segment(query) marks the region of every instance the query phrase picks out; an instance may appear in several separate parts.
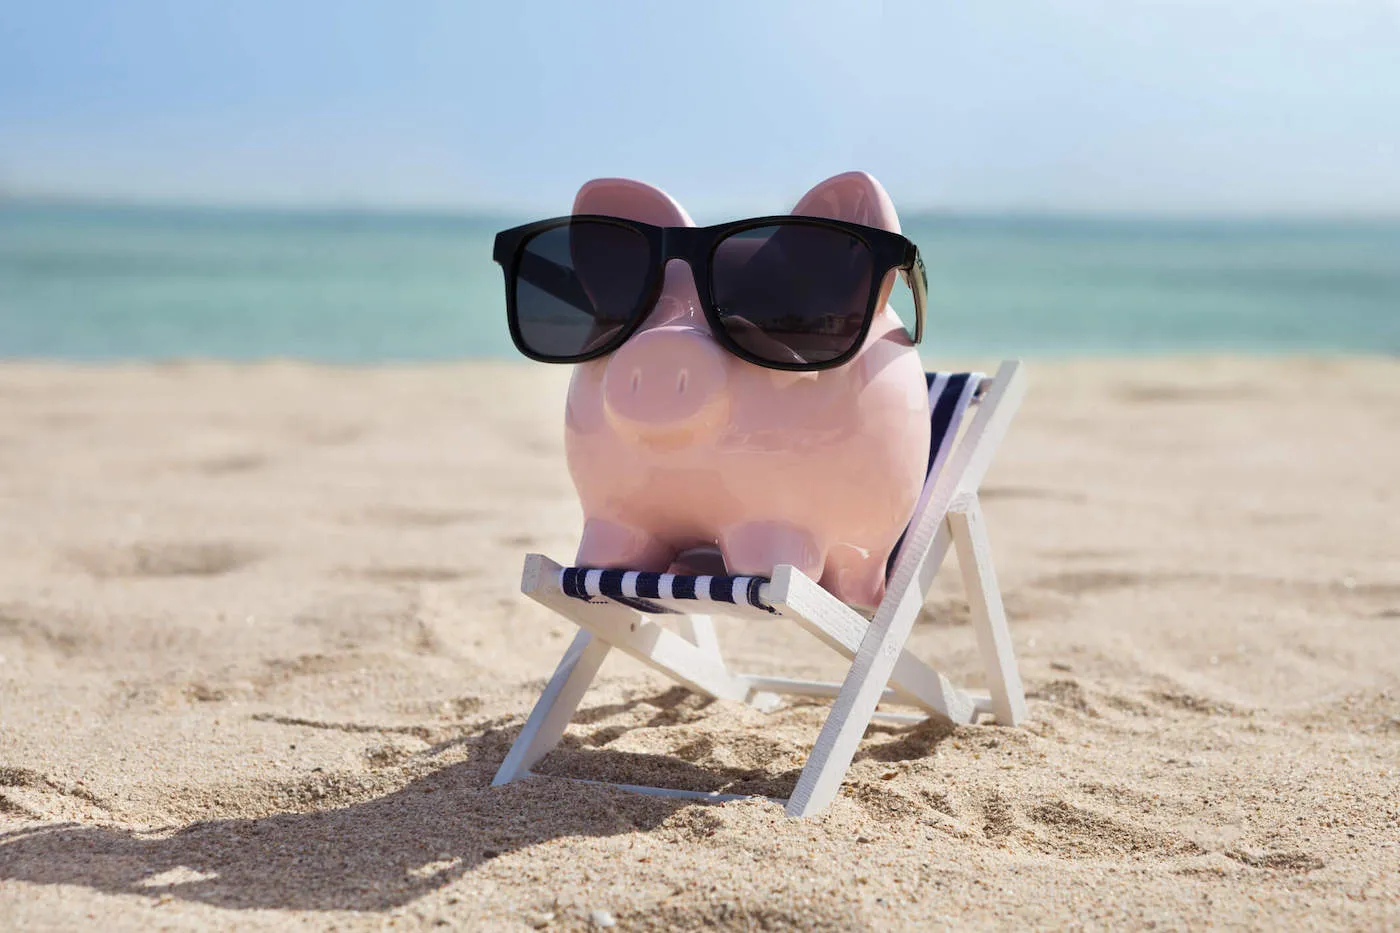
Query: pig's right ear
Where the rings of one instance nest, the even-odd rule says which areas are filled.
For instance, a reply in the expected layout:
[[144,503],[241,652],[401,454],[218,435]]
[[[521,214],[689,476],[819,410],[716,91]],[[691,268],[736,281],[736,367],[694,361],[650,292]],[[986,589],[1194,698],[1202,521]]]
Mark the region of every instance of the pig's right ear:
[[897,214],[889,195],[874,177],[864,171],[851,171],[825,180],[809,191],[793,210],[793,214],[848,221],[900,233],[901,229]]
[[619,217],[660,226],[694,226],[694,222],[682,206],[664,191],[639,181],[617,178],[601,178],[584,183],[576,196],[573,208],[573,214],[599,214]]

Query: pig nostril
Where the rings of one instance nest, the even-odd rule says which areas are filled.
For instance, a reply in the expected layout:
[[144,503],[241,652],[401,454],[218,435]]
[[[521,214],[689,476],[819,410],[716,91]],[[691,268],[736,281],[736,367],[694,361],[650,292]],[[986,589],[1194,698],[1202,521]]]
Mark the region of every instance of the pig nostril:
[[630,384],[631,393],[635,394],[639,391],[641,383],[641,373],[639,369],[635,369],[631,375]]
[[678,375],[676,388],[678,394],[684,394],[686,390],[688,382],[688,370],[684,369],[681,369]]

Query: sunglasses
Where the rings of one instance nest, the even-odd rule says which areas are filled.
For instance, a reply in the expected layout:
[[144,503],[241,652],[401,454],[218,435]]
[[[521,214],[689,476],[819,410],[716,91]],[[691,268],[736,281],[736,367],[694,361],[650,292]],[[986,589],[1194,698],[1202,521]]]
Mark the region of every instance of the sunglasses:
[[913,292],[916,324],[909,335],[916,344],[922,339],[927,287],[926,271],[915,244],[900,234],[851,222],[790,215],[749,219],[707,227],[663,227],[605,215],[577,215],[540,221],[503,231],[497,235],[492,256],[505,272],[508,323],[515,346],[527,357],[544,362],[577,363],[614,352],[640,327],[661,294],[666,263],[677,258],[690,266],[701,306],[715,339],[730,352],[751,363],[779,370],[812,371],[840,366],[855,356],[873,323],[884,278],[891,269],[899,269]]

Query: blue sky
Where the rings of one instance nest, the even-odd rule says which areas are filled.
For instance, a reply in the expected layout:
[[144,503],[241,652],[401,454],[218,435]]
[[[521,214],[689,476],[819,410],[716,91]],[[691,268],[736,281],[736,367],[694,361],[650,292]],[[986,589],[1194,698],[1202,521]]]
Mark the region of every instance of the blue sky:
[[839,171],[862,167],[881,179],[900,207],[966,210],[1400,214],[1400,0],[1057,0],[926,2],[465,2],[306,0],[205,2],[0,0],[0,193],[285,204],[451,206],[563,213],[579,183],[598,174],[639,177],[668,189],[702,219],[787,208],[811,184]]

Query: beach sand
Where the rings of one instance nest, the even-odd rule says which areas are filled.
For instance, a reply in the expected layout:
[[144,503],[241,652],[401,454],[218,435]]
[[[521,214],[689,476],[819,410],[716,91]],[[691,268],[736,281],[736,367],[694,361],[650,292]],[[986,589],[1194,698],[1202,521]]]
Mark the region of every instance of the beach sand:
[[[571,558],[581,524],[560,442],[565,369],[504,363],[368,370],[198,363],[104,368],[9,363],[0,375],[0,929],[580,929],[612,917],[618,929],[1259,928],[1400,929],[1400,364],[1390,360],[1033,361],[1030,394],[988,478],[983,498],[1032,715],[1026,727],[872,727],[835,803],[816,820],[791,820],[771,801],[695,804],[540,778],[493,790],[488,782],[574,630],[517,592],[525,552]],[[565,741],[539,770],[692,788],[787,793],[824,717],[824,706],[798,703],[766,715],[726,702],[704,703],[614,652]],[[739,669],[840,676],[838,658],[793,625],[723,625],[720,636]],[[958,574],[946,567],[910,646],[956,678],[981,683]]]

